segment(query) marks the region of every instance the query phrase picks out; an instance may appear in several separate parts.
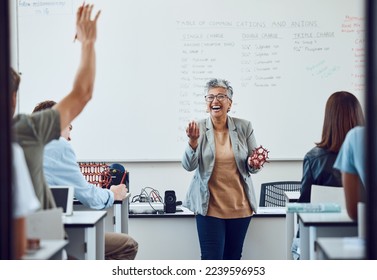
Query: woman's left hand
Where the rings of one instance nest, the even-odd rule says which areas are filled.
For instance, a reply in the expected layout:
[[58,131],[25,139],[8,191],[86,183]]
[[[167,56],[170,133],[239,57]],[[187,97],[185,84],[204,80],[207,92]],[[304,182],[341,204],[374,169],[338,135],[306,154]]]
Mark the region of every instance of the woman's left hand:
[[255,169],[259,169],[267,162],[268,154],[269,151],[264,148],[261,146],[253,150],[252,154],[248,157],[248,162],[249,166]]
[[248,164],[251,168],[255,169],[259,169],[263,166],[262,165],[259,161],[258,159],[254,158],[252,157],[254,156],[249,156],[248,159]]

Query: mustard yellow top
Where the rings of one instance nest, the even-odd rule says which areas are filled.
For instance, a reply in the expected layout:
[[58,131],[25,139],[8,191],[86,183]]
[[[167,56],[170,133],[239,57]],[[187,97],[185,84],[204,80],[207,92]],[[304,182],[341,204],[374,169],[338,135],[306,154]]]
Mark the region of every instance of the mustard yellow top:
[[229,218],[241,218],[251,216],[253,213],[249,204],[241,181],[241,177],[236,164],[231,144],[228,129],[227,131],[219,132],[215,131],[215,144],[216,148],[215,155],[215,162],[213,172],[208,184],[210,196],[208,211],[207,215],[209,216],[226,219]]

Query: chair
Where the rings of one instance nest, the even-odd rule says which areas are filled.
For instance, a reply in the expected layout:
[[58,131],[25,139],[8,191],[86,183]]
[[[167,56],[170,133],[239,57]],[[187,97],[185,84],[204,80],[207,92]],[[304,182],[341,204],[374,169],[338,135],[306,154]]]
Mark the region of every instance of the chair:
[[45,240],[60,240],[64,239],[65,235],[64,227],[62,218],[63,212],[62,207],[57,207],[59,208],[54,208],[50,209],[40,210],[31,214],[26,217],[26,221],[27,237],[30,238],[35,238]]
[[62,218],[63,214],[63,209],[59,206],[58,208],[42,209],[31,214],[26,217],[26,235],[28,239],[38,239],[41,245],[39,250],[35,251],[31,250],[24,257],[24,259],[36,260],[37,259],[50,259],[67,260],[67,251],[63,248],[68,244],[68,240],[64,241],[65,237],[66,237]]
[[342,208],[345,208],[345,196],[343,187],[338,187],[322,185],[312,185],[311,188],[311,197],[310,202],[313,203],[335,203],[339,204]]
[[300,191],[301,187],[301,181],[280,181],[276,182],[272,182],[266,183],[261,184],[260,200],[259,207],[285,207],[286,203],[286,199],[284,195],[285,191]]
[[[345,206],[345,196],[343,187],[338,187],[322,185],[317,185],[313,184],[311,187],[311,192],[310,203],[338,203],[343,209]],[[291,250],[294,258],[300,258],[300,252],[299,245],[300,241],[298,237],[293,237],[293,241]],[[293,213],[294,225],[293,233],[298,231],[297,222],[297,213]],[[287,239],[287,248],[289,248],[289,242],[291,235]]]

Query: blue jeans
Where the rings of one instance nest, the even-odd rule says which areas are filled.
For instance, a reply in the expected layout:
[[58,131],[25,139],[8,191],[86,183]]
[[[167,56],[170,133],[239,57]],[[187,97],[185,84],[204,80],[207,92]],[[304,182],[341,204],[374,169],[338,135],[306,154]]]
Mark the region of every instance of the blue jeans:
[[244,241],[251,217],[232,219],[223,219],[207,216],[197,215],[196,218],[197,228],[201,251],[201,260],[240,260],[242,255],[242,250]]

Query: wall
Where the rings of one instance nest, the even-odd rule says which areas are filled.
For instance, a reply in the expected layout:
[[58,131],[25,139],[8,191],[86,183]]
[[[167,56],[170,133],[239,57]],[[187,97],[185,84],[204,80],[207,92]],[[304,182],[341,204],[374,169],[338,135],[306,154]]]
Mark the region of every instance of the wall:
[[[199,241],[197,235],[195,217],[170,218],[162,217],[141,218],[131,217],[129,220],[129,234],[135,238],[139,244],[139,250],[136,259],[141,260],[193,260],[200,259],[200,250]],[[252,219],[244,242],[242,257],[243,260],[281,260],[286,259],[286,251],[285,216],[279,217],[263,217],[259,216]]]
[[[114,0],[110,1],[94,0],[95,8],[103,10],[98,25],[97,62],[98,68],[93,98],[84,111],[72,124],[78,132],[72,142],[80,160],[133,161],[171,161],[180,159],[186,137],[184,130],[189,120],[206,117],[203,86],[211,77],[230,79],[235,91],[231,115],[250,120],[255,128],[257,141],[270,150],[270,158],[281,160],[299,160],[312,145],[322,124],[325,102],[330,94],[339,90],[348,90],[361,98],[364,88],[364,31],[363,0],[319,0],[315,1],[291,0],[238,0],[236,6],[232,0]],[[59,100],[71,89],[81,44],[72,42],[74,35],[75,12],[82,0],[18,1],[18,47],[17,56],[19,69],[22,74],[19,112],[29,113],[37,102],[47,99]]]

